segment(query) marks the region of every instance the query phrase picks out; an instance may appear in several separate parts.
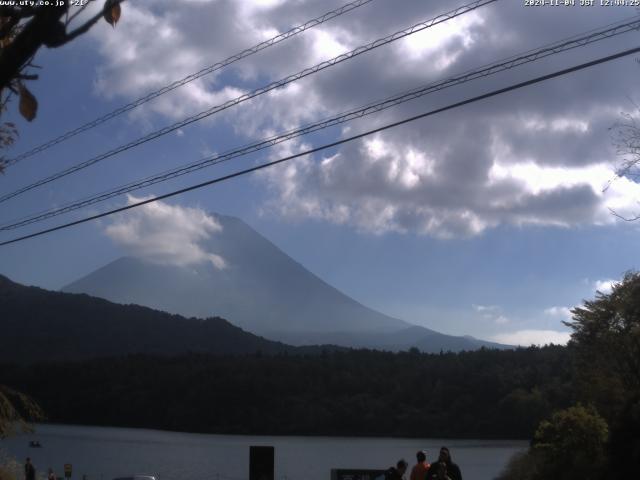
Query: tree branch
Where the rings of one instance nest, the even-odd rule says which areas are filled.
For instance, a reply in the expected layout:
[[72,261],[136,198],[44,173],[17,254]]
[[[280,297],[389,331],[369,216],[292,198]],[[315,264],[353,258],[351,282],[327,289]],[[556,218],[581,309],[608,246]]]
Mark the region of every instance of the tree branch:
[[7,17],[16,18],[20,19],[25,18],[32,16],[36,14],[36,10],[32,7],[24,6],[19,8],[8,6],[0,6],[0,17]]
[[10,34],[13,29],[13,28],[17,26],[20,20],[21,19],[17,16],[11,16],[13,17],[8,17],[9,19],[0,29],[0,39],[3,39]]
[[87,2],[78,9],[74,14],[70,16],[66,22],[66,25],[69,25],[77,16],[83,12],[85,8],[89,5],[89,2]]
[[65,40],[63,44],[68,42],[85,33],[102,18],[104,13],[104,9],[98,13],[88,20],[81,26],[70,32],[66,34]]
[[4,49],[0,55],[0,89],[8,87],[11,82],[20,72],[23,67],[36,53],[39,48],[45,43],[47,36],[51,32],[56,30],[62,16],[66,12],[67,8],[66,4],[58,6],[48,6],[41,9],[26,23],[24,27],[11,43]]
[[15,78],[17,78],[21,80],[36,80],[40,77],[36,74],[20,74]]
[[101,11],[88,20],[81,26],[77,28],[71,32],[67,33],[64,43],[60,44],[62,45],[68,42],[85,33],[103,17],[107,9],[120,4],[126,0],[115,0],[110,2],[106,1]]

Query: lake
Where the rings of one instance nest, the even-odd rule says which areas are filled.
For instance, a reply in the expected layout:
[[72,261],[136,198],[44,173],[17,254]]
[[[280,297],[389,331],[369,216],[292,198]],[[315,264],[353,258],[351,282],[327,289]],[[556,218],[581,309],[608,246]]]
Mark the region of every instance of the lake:
[[[465,480],[491,480],[499,473],[513,454],[527,448],[526,441],[463,440],[333,437],[249,436],[182,433],[140,429],[94,427],[59,425],[38,425],[35,433],[0,440],[0,449],[17,458],[21,464],[30,455],[39,475],[51,466],[59,477],[63,475],[63,464],[73,464],[73,478],[81,480],[83,473],[90,480],[111,480],[115,477],[138,473],[156,474],[160,480],[247,480],[249,473],[249,445],[270,445],[275,447],[275,476],[277,480],[329,480],[331,468],[353,468],[386,469],[401,458],[406,459],[411,467],[415,462],[416,450],[426,449],[429,462],[436,456],[441,445],[449,446],[453,459],[460,466]],[[42,448],[29,448],[28,443],[31,439],[40,441]]]

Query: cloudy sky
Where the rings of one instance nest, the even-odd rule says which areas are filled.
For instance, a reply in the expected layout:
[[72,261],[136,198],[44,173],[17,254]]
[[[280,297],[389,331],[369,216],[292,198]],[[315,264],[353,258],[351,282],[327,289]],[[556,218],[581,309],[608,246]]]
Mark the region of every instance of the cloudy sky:
[[[525,344],[566,341],[568,310],[638,265],[638,225],[613,217],[611,209],[624,216],[640,212],[640,185],[627,178],[612,179],[621,159],[612,140],[616,124],[640,102],[640,66],[632,56],[424,119],[250,175],[109,218],[0,248],[0,272],[21,283],[56,289],[125,254],[141,254],[181,264],[205,263],[224,270],[224,259],[199,246],[210,235],[222,235],[214,213],[237,215],[316,274],[354,298],[385,313],[447,333]],[[523,0],[502,0],[357,57],[185,127],[79,172],[0,204],[0,223],[42,211],[306,124],[636,15],[632,7],[526,7]],[[9,158],[152,91],[345,3],[334,0],[137,0],[124,3],[122,17],[115,30],[102,21],[85,37],[60,49],[38,52],[39,80],[29,85],[40,104],[38,118],[29,125],[18,117],[14,103],[5,117],[18,123],[20,141],[6,154]],[[228,100],[456,7],[455,1],[375,0],[360,8],[169,93],[95,129],[8,168],[0,180],[0,193],[9,192]],[[521,81],[639,45],[640,34],[635,31],[476,81],[452,87],[365,118],[284,143],[273,148],[212,167],[27,228],[0,233],[3,240],[170,191],[246,167],[311,148]]]

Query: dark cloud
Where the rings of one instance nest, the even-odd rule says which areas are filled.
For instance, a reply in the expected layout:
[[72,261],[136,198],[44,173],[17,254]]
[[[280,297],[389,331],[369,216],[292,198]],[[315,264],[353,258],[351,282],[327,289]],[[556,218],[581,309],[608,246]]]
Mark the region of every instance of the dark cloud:
[[[307,158],[262,175],[272,194],[271,211],[287,216],[311,217],[354,226],[369,232],[411,231],[438,236],[472,235],[501,224],[570,226],[614,222],[606,208],[614,204],[618,210],[634,207],[640,189],[630,181],[617,182],[604,194],[601,187],[612,177],[615,158],[608,131],[635,92],[639,70],[632,58],[626,58],[425,119],[341,148],[335,156]],[[527,8],[520,2],[501,1],[435,28],[365,54],[281,90],[260,97],[220,116],[241,137],[254,139],[303,124],[622,19],[635,11],[601,7]],[[316,0],[265,3],[260,7],[247,1],[186,2],[180,9],[170,9],[170,3],[146,1],[130,7],[146,20],[132,28],[129,55],[123,60],[109,51],[109,41],[99,33],[105,59],[101,82],[124,85],[115,91],[124,96],[134,95],[146,84],[152,86],[172,76],[214,61],[341,4]],[[176,117],[286,75],[454,7],[451,2],[377,1],[245,61],[226,72],[168,97],[147,110],[168,117]],[[345,136],[621,50],[634,42],[635,33],[548,58],[489,78],[451,88],[354,123],[343,130]],[[301,150],[300,141],[276,149],[273,154]],[[153,33],[159,41],[147,41]]]

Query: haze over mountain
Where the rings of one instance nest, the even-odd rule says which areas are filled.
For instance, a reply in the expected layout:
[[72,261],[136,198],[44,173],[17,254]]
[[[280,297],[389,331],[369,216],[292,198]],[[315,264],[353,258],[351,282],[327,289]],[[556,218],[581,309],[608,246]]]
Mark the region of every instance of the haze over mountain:
[[201,247],[211,256],[215,257],[218,268],[209,262],[186,266],[168,265],[142,258],[124,257],[114,261],[65,287],[64,292],[84,293],[122,304],[137,304],[189,317],[221,316],[236,325],[259,335],[297,345],[328,343],[346,346],[383,348],[391,350],[403,349],[415,346],[425,351],[476,349],[483,345],[496,347],[500,345],[465,337],[453,337],[388,316],[364,306],[333,287],[306,269],[238,218],[220,215],[214,215],[222,230],[203,241]]

